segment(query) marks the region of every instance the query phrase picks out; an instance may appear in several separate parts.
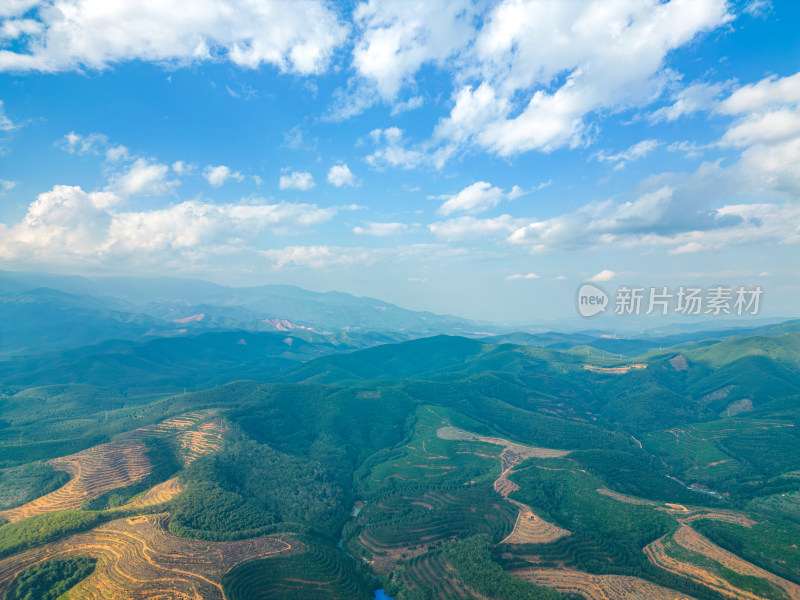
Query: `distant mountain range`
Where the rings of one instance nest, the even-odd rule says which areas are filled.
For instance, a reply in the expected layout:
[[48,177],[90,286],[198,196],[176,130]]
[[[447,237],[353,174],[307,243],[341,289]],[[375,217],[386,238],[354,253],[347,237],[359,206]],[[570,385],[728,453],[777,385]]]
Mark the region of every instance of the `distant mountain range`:
[[364,334],[382,342],[389,332],[391,340],[408,339],[444,333],[470,335],[480,331],[503,332],[503,328],[456,317],[408,310],[380,300],[337,292],[320,293],[285,285],[233,288],[203,281],[172,278],[89,278],[0,271],[0,357],[27,355],[94,344],[111,339],[143,341],[148,338],[192,334],[214,331],[284,332],[294,334],[359,334],[359,344],[370,345]]

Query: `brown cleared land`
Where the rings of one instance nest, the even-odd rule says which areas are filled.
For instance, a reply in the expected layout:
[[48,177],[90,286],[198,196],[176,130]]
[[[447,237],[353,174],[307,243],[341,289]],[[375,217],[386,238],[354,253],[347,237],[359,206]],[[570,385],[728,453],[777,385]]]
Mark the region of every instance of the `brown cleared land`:
[[285,535],[230,542],[208,542],[177,537],[166,531],[169,515],[162,514],[116,520],[85,533],[15,555],[0,562],[0,596],[6,590],[15,576],[23,570],[46,560],[85,555],[97,558],[98,564],[95,572],[71,591],[71,600],[131,599],[164,600],[225,600],[220,581],[225,573],[238,564],[255,559],[302,551],[302,544]]
[[530,544],[549,543],[566,536],[571,535],[569,531],[559,527],[539,517],[532,511],[530,507],[514,500],[507,499],[520,509],[513,530],[501,543],[510,544]]
[[[793,600],[800,600],[800,586],[788,581],[758,567],[719,547],[687,525],[683,525],[672,537],[673,541],[688,550],[701,554],[738,573],[763,579],[779,587]],[[665,548],[668,536],[665,536],[645,547],[644,551],[651,563],[673,573],[686,577],[737,600],[761,600],[761,597],[747,591],[738,589],[720,576],[700,566],[680,561],[668,555]]]
[[536,447],[519,444],[500,438],[483,436],[453,427],[449,426],[437,429],[437,436],[442,439],[460,441],[477,441],[506,447],[501,456],[501,470],[505,471],[520,463],[528,458],[556,458],[568,455],[569,451]]
[[[205,409],[184,414],[147,427],[137,429],[122,435],[118,440],[92,447],[72,455],[47,461],[53,468],[68,472],[72,478],[59,489],[19,507],[0,512],[0,518],[13,522],[47,512],[79,508],[84,501],[96,498],[108,491],[137,483],[150,475],[151,465],[145,454],[145,447],[142,440],[147,438],[176,436],[182,453],[185,467],[201,455],[219,450],[223,435],[227,428],[217,409]],[[176,482],[161,484],[149,492],[147,503],[152,505],[159,496],[165,501],[179,492]]]
[[19,507],[0,512],[0,517],[12,522],[47,512],[80,508],[83,501],[95,498],[110,490],[132,484],[142,480],[150,473],[151,465],[145,454],[145,448],[141,441],[128,440],[112,442],[96,446],[72,455],[47,461],[56,469],[66,471],[71,475],[71,479],[59,489]]
[[218,415],[220,410],[212,408],[189,412],[166,420],[157,424],[137,429],[132,433],[144,436],[154,435],[158,436],[169,435],[180,431],[189,429]]
[[218,451],[221,447],[223,434],[228,430],[223,418],[219,417],[212,420],[204,422],[198,425],[196,429],[187,431],[179,435],[178,438],[181,450],[184,466],[188,466],[200,456]]
[[584,369],[594,373],[605,374],[624,374],[633,369],[646,369],[648,365],[639,363],[624,366],[614,367],[603,367],[588,365],[583,366]]
[[144,494],[136,497],[125,507],[141,507],[157,505],[168,501],[179,494],[181,491],[178,477],[175,477],[156,485]]
[[579,571],[566,569],[524,569],[511,572],[515,577],[519,577],[540,585],[551,588],[563,593],[579,595],[589,600],[694,600],[690,596],[667,589],[645,580],[634,577],[615,575],[595,575]]
[[718,546],[692,528],[684,525],[673,535],[673,539],[681,546],[704,555],[728,568],[743,574],[765,579],[783,589],[792,600],[800,600],[800,586],[771,573],[748,562],[734,554],[723,549]]
[[598,493],[612,498],[620,502],[637,505],[642,505],[657,506],[656,502],[651,501],[630,496],[619,493],[603,488],[597,490]]

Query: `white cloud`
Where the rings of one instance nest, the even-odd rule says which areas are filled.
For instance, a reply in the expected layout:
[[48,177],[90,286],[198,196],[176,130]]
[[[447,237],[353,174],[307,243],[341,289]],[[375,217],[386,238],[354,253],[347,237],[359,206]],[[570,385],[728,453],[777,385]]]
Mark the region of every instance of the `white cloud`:
[[362,227],[358,226],[353,228],[353,232],[360,235],[380,236],[379,237],[396,235],[404,233],[408,230],[408,225],[403,223],[393,222],[371,222]]
[[795,199],[800,193],[800,73],[782,78],[768,77],[756,83],[742,86],[721,102],[718,110],[719,114],[732,115],[735,119],[717,144],[722,147],[743,148],[738,162],[726,169],[728,181],[735,182],[737,190],[758,194],[770,191],[781,192]]
[[127,170],[113,177],[110,182],[110,188],[126,196],[133,195],[161,195],[169,192],[178,185],[178,181],[166,178],[170,169],[167,165],[139,157],[133,163]]
[[265,250],[260,253],[279,270],[288,266],[301,267],[306,267],[314,269],[328,268],[334,266],[350,266],[356,264],[372,264],[375,260],[375,255],[367,249],[316,245],[318,246],[291,246],[280,249]]
[[589,279],[589,281],[594,282],[605,282],[611,280],[616,275],[612,270],[604,269]]
[[[415,74],[425,63],[441,66],[462,50],[475,34],[473,20],[478,6],[469,0],[456,0],[448,2],[396,2],[381,0],[369,0],[358,5],[352,14],[357,29],[352,62],[355,75],[346,88],[338,94],[339,101],[333,112],[335,118],[346,118],[357,114],[380,100],[393,102],[402,88],[407,85],[413,87]],[[399,110],[415,108],[416,99]]]
[[9,17],[16,17],[24,15],[29,10],[41,2],[39,0],[5,0],[0,6],[0,17],[6,18]]
[[641,141],[625,150],[615,154],[609,154],[603,151],[598,152],[594,155],[599,161],[615,163],[614,169],[617,170],[624,168],[628,162],[635,161],[645,157],[660,145],[659,141],[652,139]]
[[73,131],[65,135],[59,143],[59,146],[68,153],[81,155],[92,154],[100,154],[109,143],[108,137],[102,134],[94,133],[84,136],[78,134]]
[[399,166],[405,169],[410,169],[418,166],[427,159],[422,151],[406,149],[402,130],[396,127],[391,127],[386,129],[375,129],[370,132],[370,137],[375,144],[380,146],[373,153],[365,157],[366,162],[377,169],[387,166],[395,167]]
[[[511,190],[507,195],[508,200],[513,200],[522,196],[526,193],[520,186],[514,185]],[[539,189],[541,188],[536,188]]]
[[233,179],[240,182],[243,180],[243,175],[236,171],[231,170],[229,166],[223,165],[214,166],[208,165],[203,172],[203,176],[212,187],[220,187],[229,179]]
[[52,191],[41,194],[30,206],[23,220],[11,226],[0,224],[0,257],[21,263],[42,261],[51,263],[78,262],[108,263],[117,260],[154,260],[179,254],[187,260],[213,246],[244,248],[265,230],[280,234],[288,234],[328,221],[338,212],[339,208],[320,208],[311,204],[282,203],[269,204],[262,201],[251,204],[216,204],[198,201],[187,201],[157,209],[142,211],[119,211],[115,209],[121,202],[120,197],[110,191],[86,193],[80,187],[56,186]]
[[672,122],[684,116],[689,116],[702,111],[710,111],[715,107],[718,97],[723,93],[725,85],[717,83],[713,84],[702,82],[687,86],[671,96],[672,104],[661,108],[651,113],[648,118],[653,122]]
[[800,110],[780,109],[762,114],[753,114],[738,121],[726,131],[719,143],[723,146],[745,147],[760,143],[774,143],[800,136]]
[[9,191],[15,187],[17,182],[3,179],[0,179],[0,194]]
[[331,167],[328,172],[327,177],[328,182],[336,187],[349,186],[353,187],[359,184],[358,180],[346,164],[339,164]]
[[517,280],[526,280],[537,279],[541,277],[533,272],[525,274],[513,274],[505,277],[505,279],[510,281]]
[[437,212],[442,215],[449,215],[455,212],[465,212],[471,214],[476,214],[485,211],[498,205],[504,196],[503,190],[488,183],[489,182],[479,181],[465,188],[456,194],[449,197],[440,207]]
[[228,0],[195,0],[189,14],[183,1],[173,0],[143,3],[132,0],[117,0],[113,2],[99,2],[92,0],[61,0],[54,4],[42,0],[32,3],[15,1],[11,9],[6,9],[6,15],[15,16],[26,6],[38,8],[35,18],[40,30],[21,36],[20,51],[0,50],[0,70],[61,71],[85,67],[102,69],[119,62],[136,60],[158,62],[185,63],[226,58],[239,66],[257,68],[265,64],[277,67],[281,72],[318,73],[325,69],[335,49],[345,41],[348,29],[325,2],[318,0],[235,2]]
[[279,182],[279,188],[282,190],[288,190],[293,189],[303,191],[308,191],[313,189],[315,185],[312,174],[309,172],[298,172],[292,171],[287,175],[281,175]]
[[403,113],[417,109],[423,106],[424,100],[422,96],[414,96],[405,101],[394,104],[391,111],[391,116],[396,116]]
[[122,145],[118,145],[107,149],[105,154],[108,161],[112,162],[116,162],[125,159],[129,159],[129,152],[128,148]]
[[518,198],[526,193],[518,186],[513,186],[512,190],[507,194],[500,188],[493,186],[489,182],[479,181],[463,189],[455,195],[447,195],[434,197],[445,201],[438,210],[438,214],[447,216],[455,212],[462,212],[470,214],[477,214],[497,206],[505,198],[511,200]]
[[800,100],[800,73],[791,76],[780,78],[773,76],[768,77],[755,84],[746,85],[739,88],[726,99],[719,104],[718,111],[722,114],[733,115],[748,113],[759,112],[784,105],[797,104]]
[[2,100],[0,100],[0,132],[7,132],[15,130],[17,127],[5,113],[4,105]]
[[182,176],[188,174],[192,172],[197,168],[196,165],[190,164],[184,161],[180,160],[175,162],[171,166],[172,169],[177,175]]
[[664,68],[664,59],[669,52],[688,43],[699,33],[717,28],[730,20],[725,0],[674,0],[670,2],[618,0],[596,0],[582,3],[557,0],[505,0],[491,10],[474,46],[473,83],[465,83],[454,95],[455,105],[449,116],[439,122],[434,137],[444,143],[462,144],[468,141],[501,156],[511,156],[531,150],[548,152],[565,146],[574,147],[585,145],[592,137],[592,125],[586,120],[592,113],[648,104],[659,95],[670,75]]
[[449,241],[472,239],[484,237],[500,237],[505,238],[524,225],[526,221],[522,219],[516,219],[507,214],[488,219],[479,219],[469,216],[460,217],[440,222],[431,223],[428,228],[436,237]]

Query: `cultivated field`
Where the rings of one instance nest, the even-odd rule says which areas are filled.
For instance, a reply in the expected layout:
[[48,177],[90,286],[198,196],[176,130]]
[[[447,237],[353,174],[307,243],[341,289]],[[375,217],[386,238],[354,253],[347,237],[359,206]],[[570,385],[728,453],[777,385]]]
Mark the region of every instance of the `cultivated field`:
[[302,544],[287,536],[275,536],[232,542],[208,542],[177,537],[167,531],[168,515],[162,514],[120,519],[63,540],[21,553],[0,561],[0,595],[6,590],[14,577],[24,569],[50,559],[87,555],[98,559],[97,570],[72,590],[70,596],[73,600],[128,599],[167,600],[223,600],[224,596],[220,582],[224,574],[235,566],[247,561],[302,551]]
[[510,544],[532,544],[549,543],[566,536],[570,535],[570,532],[551,523],[539,517],[525,504],[510,499],[508,500],[519,508],[519,512],[512,533],[504,539],[501,543]]
[[432,600],[447,600],[480,598],[459,582],[459,578],[453,568],[445,559],[441,551],[437,550],[411,559],[405,564],[401,578],[403,583],[410,589],[420,589],[425,591]]
[[564,569],[524,569],[512,572],[514,576],[528,580],[539,585],[555,589],[560,592],[582,596],[588,600],[693,600],[690,596],[656,585],[648,581],[634,577],[617,575],[596,575],[574,570]]
[[763,596],[737,587],[723,577],[710,566],[699,565],[673,557],[668,551],[670,541],[689,551],[700,554],[704,557],[738,574],[764,580],[783,590],[787,597],[793,600],[800,600],[800,586],[766,571],[719,547],[687,525],[683,525],[672,537],[665,536],[647,546],[644,551],[650,561],[660,567],[698,582],[733,598],[745,600],[761,600]]
[[150,472],[151,465],[145,454],[145,445],[139,440],[126,440],[112,442],[96,446],[72,455],[48,461],[54,468],[66,471],[71,475],[71,479],[61,488],[19,507],[0,512],[0,517],[12,522],[46,512],[80,508],[83,501],[97,497],[110,490],[126,486],[144,479]]
[[[84,450],[75,454],[47,461],[53,468],[68,472],[72,478],[59,489],[19,507],[0,512],[0,518],[13,522],[47,512],[80,508],[84,501],[96,498],[111,490],[124,487],[142,481],[150,474],[151,465],[145,453],[146,447],[142,440],[147,438],[176,436],[185,467],[201,455],[219,450],[227,427],[215,408],[183,414],[151,426],[135,430],[123,435],[120,439]],[[133,502],[133,506],[145,506],[168,500],[180,491],[176,479],[160,484]]]
[[180,493],[181,489],[179,484],[178,477],[174,477],[155,486],[145,493],[133,499],[125,508],[131,507],[143,507],[157,505],[168,501]]
[[196,428],[183,433],[178,436],[184,467],[190,464],[200,456],[217,451],[221,448],[223,434],[228,430],[223,418],[219,417],[211,420],[200,423]]

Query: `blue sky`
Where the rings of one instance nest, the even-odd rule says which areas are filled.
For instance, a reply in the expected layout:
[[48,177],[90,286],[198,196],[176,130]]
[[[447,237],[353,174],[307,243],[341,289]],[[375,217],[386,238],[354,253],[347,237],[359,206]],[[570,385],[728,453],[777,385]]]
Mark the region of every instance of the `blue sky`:
[[564,0],[340,3],[196,0],[189,15],[183,2],[164,0],[144,6],[133,0],[6,0],[0,11],[0,268],[83,274],[181,275],[237,285],[289,283],[320,291],[333,289],[376,297],[410,307],[491,320],[523,321],[574,316],[574,291],[590,279],[605,286],[762,285],[763,313],[796,316],[800,225],[800,2],[782,1],[669,0]]

